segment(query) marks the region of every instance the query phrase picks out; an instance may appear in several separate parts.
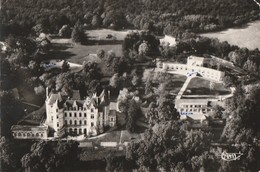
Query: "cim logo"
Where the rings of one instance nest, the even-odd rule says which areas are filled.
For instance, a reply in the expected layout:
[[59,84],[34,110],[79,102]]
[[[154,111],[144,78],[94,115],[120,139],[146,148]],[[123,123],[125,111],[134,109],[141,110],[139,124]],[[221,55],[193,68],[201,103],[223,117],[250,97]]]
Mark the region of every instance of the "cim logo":
[[231,161],[240,160],[240,158],[243,154],[241,152],[237,153],[228,153],[225,151],[223,152],[222,152],[221,156],[222,160],[227,161]]

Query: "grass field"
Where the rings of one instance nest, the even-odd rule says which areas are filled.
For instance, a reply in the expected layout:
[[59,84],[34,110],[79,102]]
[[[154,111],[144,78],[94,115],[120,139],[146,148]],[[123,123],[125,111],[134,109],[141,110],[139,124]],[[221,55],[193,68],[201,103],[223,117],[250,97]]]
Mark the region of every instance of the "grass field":
[[[101,60],[91,54],[96,54],[98,50],[102,49],[106,52],[113,50],[118,57],[122,56],[122,42],[127,34],[132,31],[117,31],[106,29],[101,29],[99,30],[87,30],[86,33],[88,37],[88,42],[87,40],[86,45],[77,44],[73,43],[71,39],[55,38],[51,39],[51,44],[52,42],[53,47],[50,54],[50,58],[53,59],[66,59],[71,62],[79,64],[81,64],[85,61],[95,61],[100,64]],[[108,34],[113,36],[113,38],[107,38]]]
[[236,45],[240,47],[247,47],[247,48],[252,50],[256,48],[260,49],[260,20],[256,20],[256,21],[249,23],[242,27],[238,28],[234,28],[228,29],[224,31],[215,32],[203,34],[200,35],[211,38],[217,38],[221,41],[226,41],[231,44],[234,45]]
[[[102,49],[106,52],[110,50],[112,50],[115,52],[116,56],[121,56],[122,54],[122,48],[121,44],[103,45],[87,45],[73,44],[69,44],[55,43],[53,44],[53,48],[50,52],[50,58],[53,59],[66,59],[71,62],[74,63],[81,64],[85,61],[95,61],[100,64],[101,60],[94,55],[94,56],[91,54],[96,54],[98,50]],[[58,42],[56,39],[55,42]]]
[[172,74],[167,74],[170,75],[170,79],[168,84],[167,85],[166,90],[169,91],[170,94],[178,94],[178,93],[182,87],[187,77],[182,75]]
[[211,82],[207,80],[201,78],[197,78],[197,77],[191,80],[185,92],[184,91],[184,95],[224,95],[232,93],[230,92],[232,91],[228,88],[224,87],[224,85],[220,83],[213,83],[212,90],[210,87]]

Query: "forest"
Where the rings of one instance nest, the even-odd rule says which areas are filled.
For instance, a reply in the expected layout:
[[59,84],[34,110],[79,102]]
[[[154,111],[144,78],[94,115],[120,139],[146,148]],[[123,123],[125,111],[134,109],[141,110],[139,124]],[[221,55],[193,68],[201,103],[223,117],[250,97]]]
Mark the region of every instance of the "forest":
[[218,30],[233,26],[238,25],[254,20],[258,19],[258,8],[253,0],[188,0],[190,1],[182,0],[135,0],[125,3],[125,0],[99,0],[95,1],[89,0],[47,0],[43,1],[39,0],[3,0],[0,17],[1,25],[1,40],[10,33],[14,33],[20,35],[30,34],[32,30],[39,30],[46,33],[57,33],[60,28],[64,25],[74,26],[76,22],[80,21],[87,28],[91,29],[102,28],[123,29],[129,28],[144,29],[148,29],[158,34],[167,34],[174,35],[181,30],[198,33]]

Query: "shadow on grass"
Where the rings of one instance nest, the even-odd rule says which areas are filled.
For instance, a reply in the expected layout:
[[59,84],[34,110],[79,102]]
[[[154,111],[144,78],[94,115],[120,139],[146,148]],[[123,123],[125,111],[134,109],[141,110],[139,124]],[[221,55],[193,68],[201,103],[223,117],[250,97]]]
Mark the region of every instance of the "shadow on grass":
[[72,58],[70,57],[77,55],[70,52],[65,51],[53,50],[49,52],[49,58],[52,59],[67,59]]

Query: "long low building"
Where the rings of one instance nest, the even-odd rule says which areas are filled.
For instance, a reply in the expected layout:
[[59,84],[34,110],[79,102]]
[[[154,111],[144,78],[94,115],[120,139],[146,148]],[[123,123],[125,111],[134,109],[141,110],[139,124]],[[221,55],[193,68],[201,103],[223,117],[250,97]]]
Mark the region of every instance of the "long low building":
[[13,125],[11,128],[12,134],[13,132],[13,137],[16,139],[47,139],[48,135],[48,126],[40,126],[22,125]]
[[165,70],[172,71],[177,71],[185,73],[187,75],[197,74],[201,76],[202,77],[212,80],[220,82],[221,81],[222,81],[225,74],[224,72],[213,69],[208,68],[199,66],[192,66],[184,64],[173,63],[169,62],[165,62],[162,64],[162,68]]
[[193,74],[198,75],[207,79],[212,80],[219,82],[222,81],[225,74],[224,72],[210,68],[204,67],[204,65],[208,64],[213,59],[200,57],[193,56],[189,56],[187,59],[187,64],[181,64],[173,62],[163,62],[159,61],[157,65],[157,67],[167,71],[171,71],[181,73],[188,76],[195,75]]

